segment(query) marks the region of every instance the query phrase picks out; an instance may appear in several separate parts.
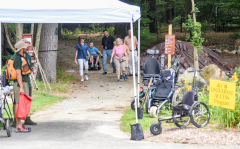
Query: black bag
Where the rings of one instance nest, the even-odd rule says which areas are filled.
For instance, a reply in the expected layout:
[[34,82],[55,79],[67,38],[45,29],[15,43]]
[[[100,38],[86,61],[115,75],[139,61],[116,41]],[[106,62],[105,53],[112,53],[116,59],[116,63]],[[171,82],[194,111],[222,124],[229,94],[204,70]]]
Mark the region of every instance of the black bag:
[[3,74],[3,79],[2,77],[3,81],[2,79],[3,85],[3,87],[10,85],[9,84],[6,73],[6,71],[4,71]]
[[85,56],[85,54],[82,48],[82,46],[79,42],[79,45],[81,49],[86,61],[87,61],[91,58],[89,56]]
[[144,137],[142,127],[140,123],[136,123],[138,124],[130,125],[131,127],[131,139],[129,140],[134,140],[139,141],[143,139],[144,139]]
[[143,119],[143,108],[139,107],[137,109],[138,119]]

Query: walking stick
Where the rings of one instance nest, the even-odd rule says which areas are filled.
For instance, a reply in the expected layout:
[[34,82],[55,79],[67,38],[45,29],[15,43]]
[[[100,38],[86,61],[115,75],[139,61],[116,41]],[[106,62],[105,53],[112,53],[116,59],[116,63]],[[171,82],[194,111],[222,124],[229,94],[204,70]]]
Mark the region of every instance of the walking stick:
[[33,79],[37,90],[38,90],[38,86],[34,77],[32,73],[31,76]]
[[146,91],[144,99],[142,103],[141,107],[142,109],[145,102],[146,98],[146,97],[148,93],[148,91],[152,82],[153,77],[151,77]]
[[[51,88],[48,81],[47,80],[45,73],[43,70],[38,58],[38,56],[36,59],[38,63],[39,69],[42,73],[42,78],[44,78],[51,92],[52,92]],[[34,52],[36,56],[36,50],[35,52],[36,48],[34,51]],[[45,87],[46,87],[46,86],[45,85]]]
[[[36,58],[36,59],[39,69],[40,72],[42,77],[42,80],[44,84],[46,90],[47,92],[47,89],[43,75],[43,74],[40,68],[40,63],[37,57]],[[36,56],[36,51],[35,53],[36,48],[33,50]]]

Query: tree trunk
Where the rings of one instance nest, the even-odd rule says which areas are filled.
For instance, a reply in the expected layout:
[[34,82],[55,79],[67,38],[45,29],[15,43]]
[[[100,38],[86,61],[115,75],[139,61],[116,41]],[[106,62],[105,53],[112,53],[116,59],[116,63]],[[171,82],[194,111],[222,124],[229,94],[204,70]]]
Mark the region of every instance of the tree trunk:
[[[56,69],[57,57],[58,41],[58,37],[55,33],[56,29],[58,26],[58,24],[56,23],[50,23],[46,24],[43,24],[42,26],[41,37],[39,51],[38,57],[39,55],[39,60],[41,64],[47,78],[48,82],[52,83],[56,83]],[[38,78],[40,78],[40,73],[38,73]]]
[[34,32],[34,23],[31,23],[31,32],[29,33],[33,34]]
[[59,23],[58,26],[58,40],[62,39],[61,32],[62,34],[62,23]]
[[1,23],[1,39],[0,43],[1,41],[1,47],[4,43],[4,35],[3,37],[4,33],[4,30],[3,23]]
[[[194,58],[194,70],[198,70],[199,68],[198,55],[198,51],[196,47],[194,47],[194,54],[193,52]],[[194,0],[191,0],[192,2],[193,17],[194,24],[196,25],[196,14],[194,8],[195,10],[194,5]]]
[[16,42],[17,42],[22,39],[23,31],[23,23],[15,23],[16,33]]
[[152,15],[156,13],[156,0],[149,0],[149,4],[148,17],[152,22],[149,24],[149,29],[151,33],[157,33],[157,21],[155,16]]
[[[35,46],[37,51],[35,56],[37,60],[38,56],[38,53],[39,49],[40,39],[42,27],[42,23],[39,23],[37,29],[36,35]],[[35,79],[38,73],[38,69],[36,69],[36,74],[34,75]],[[38,64],[36,63],[33,65],[37,68],[38,68]]]
[[171,23],[173,19],[174,15],[174,2],[171,0],[166,0],[167,5],[166,12],[166,21],[167,23]]

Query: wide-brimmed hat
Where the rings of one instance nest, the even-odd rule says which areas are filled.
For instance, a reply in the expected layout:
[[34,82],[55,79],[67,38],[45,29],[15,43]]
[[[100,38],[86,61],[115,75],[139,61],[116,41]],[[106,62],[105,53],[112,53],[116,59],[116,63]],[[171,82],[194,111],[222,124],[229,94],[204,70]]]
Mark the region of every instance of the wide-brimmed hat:
[[21,39],[21,40],[17,42],[14,46],[16,49],[15,53],[19,52],[20,51],[22,50],[20,49],[27,48],[30,44],[30,42],[29,41],[25,39]]

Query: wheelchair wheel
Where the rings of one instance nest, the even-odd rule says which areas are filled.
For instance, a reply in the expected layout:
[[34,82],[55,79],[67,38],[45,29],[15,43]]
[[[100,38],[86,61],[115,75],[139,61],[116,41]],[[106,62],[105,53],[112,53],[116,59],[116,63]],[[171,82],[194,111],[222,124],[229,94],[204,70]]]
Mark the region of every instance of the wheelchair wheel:
[[151,111],[148,109],[149,101],[149,94],[147,93],[145,94],[146,98],[145,105],[145,110],[147,114]]
[[156,106],[152,106],[150,109],[150,116],[151,118],[155,118],[158,117],[158,107]]
[[10,124],[10,119],[7,119],[6,122],[5,126],[6,125],[5,127],[7,132],[7,136],[10,137],[11,137],[12,131]]
[[157,123],[153,123],[150,127],[150,132],[154,135],[158,135],[162,132],[162,128],[161,124]]
[[[131,103],[131,109],[134,110],[135,110],[135,99],[133,99]],[[139,106],[143,105],[142,104],[142,101],[140,99],[139,103],[140,105]]]
[[183,113],[178,111],[173,111],[172,113],[172,117],[175,117],[175,122],[174,123],[177,127],[182,128],[184,128],[188,126],[191,120],[187,113]]
[[190,110],[190,117],[192,122],[196,127],[200,128],[204,127],[209,123],[210,117],[210,112],[208,107],[204,102],[200,101],[196,102],[192,105],[192,106]]

